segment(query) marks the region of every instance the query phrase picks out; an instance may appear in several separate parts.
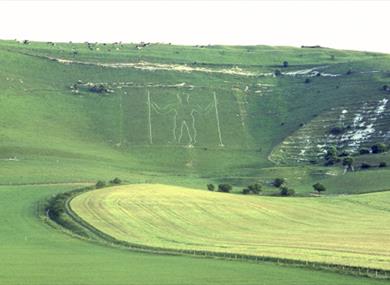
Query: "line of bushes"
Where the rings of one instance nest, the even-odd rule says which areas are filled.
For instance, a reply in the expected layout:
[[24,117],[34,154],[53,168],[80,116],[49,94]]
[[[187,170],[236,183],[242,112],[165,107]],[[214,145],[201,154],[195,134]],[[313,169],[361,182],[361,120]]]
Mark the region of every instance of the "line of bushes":
[[86,228],[77,223],[74,222],[74,218],[69,211],[68,202],[75,196],[84,192],[109,186],[120,185],[123,182],[118,178],[114,178],[112,181],[111,179],[107,185],[105,181],[100,180],[93,186],[89,186],[58,194],[48,199],[44,205],[43,209],[44,213],[42,214],[59,225],[67,229],[80,236],[90,238],[89,232],[84,229]]

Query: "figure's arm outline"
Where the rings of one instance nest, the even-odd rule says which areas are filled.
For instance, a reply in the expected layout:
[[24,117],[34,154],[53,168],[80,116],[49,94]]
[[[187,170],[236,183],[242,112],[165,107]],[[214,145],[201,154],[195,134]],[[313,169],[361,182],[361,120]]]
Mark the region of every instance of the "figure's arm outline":
[[151,105],[154,111],[158,113],[159,114],[168,114],[172,112],[176,112],[177,111],[173,108],[172,107],[176,105],[172,104],[169,104],[164,107],[162,107],[158,106],[155,102],[152,102]]

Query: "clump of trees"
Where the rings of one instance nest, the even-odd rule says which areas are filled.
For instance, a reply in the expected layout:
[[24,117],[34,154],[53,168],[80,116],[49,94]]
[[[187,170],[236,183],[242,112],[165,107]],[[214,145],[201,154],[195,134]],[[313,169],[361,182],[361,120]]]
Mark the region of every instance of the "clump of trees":
[[100,180],[96,182],[95,187],[98,189],[102,188],[106,186],[106,182],[102,180]]
[[228,193],[231,192],[232,188],[233,187],[229,184],[219,184],[218,187],[218,192]]
[[280,189],[280,195],[285,197],[287,196],[291,196],[295,195],[295,190],[291,188],[289,188],[286,186],[282,186]]
[[363,162],[362,164],[361,162],[360,168],[363,169],[367,169],[371,168],[371,165],[369,163]]
[[114,90],[110,88],[111,87],[107,84],[99,83],[90,83],[92,82],[84,83],[79,80],[78,82],[70,86],[70,90],[71,89],[73,93],[79,93],[80,89],[82,92],[82,90],[100,94],[113,93],[114,93]]
[[352,170],[352,171],[354,170],[353,166],[354,160],[352,157],[348,156],[349,157],[345,157],[343,160],[343,166],[347,167],[346,168],[346,170]]
[[243,194],[256,194],[256,195],[260,193],[262,190],[262,186],[260,184],[256,183],[251,185],[249,185],[246,189],[245,187],[242,191]]
[[110,180],[110,184],[116,184],[117,185],[122,183],[121,179],[117,177],[113,178],[115,179]]
[[109,90],[105,85],[101,84],[94,84],[90,86],[88,90],[91,92],[98,93],[108,93],[110,92],[110,88]]
[[282,178],[275,178],[272,183],[273,186],[277,188],[279,188],[279,192],[280,196],[284,196],[284,197],[288,196],[292,196],[295,195],[295,190],[291,188],[286,185],[287,184],[286,179]]
[[336,136],[339,135],[343,134],[345,131],[345,129],[341,127],[337,126],[336,127],[332,127],[329,131],[329,133]]
[[279,188],[283,185],[285,184],[286,180],[283,178],[275,178],[272,183],[273,186],[277,188]]
[[207,184],[207,189],[210,191],[214,191],[215,189],[215,188],[214,184]]
[[362,155],[366,154],[370,154],[370,149],[368,148],[362,148],[359,150],[359,154]]
[[324,156],[325,162],[325,166],[330,166],[335,164],[339,162],[340,162],[340,158],[338,156],[338,152],[336,147],[335,146],[332,146],[328,147]]
[[374,144],[371,148],[372,153],[376,154],[378,153],[382,153],[388,151],[388,146],[386,144],[380,143],[376,143],[378,144]]
[[233,187],[229,184],[223,183],[218,185],[217,190],[214,184],[210,183],[211,184],[207,184],[207,190],[212,191],[218,190],[216,191],[218,192],[222,192],[227,193],[231,192],[232,188]]
[[283,67],[286,68],[290,65],[289,64],[288,61],[284,61],[283,63]]
[[326,191],[326,187],[322,184],[318,182],[313,185],[313,188],[320,196],[321,192],[325,192]]
[[274,71],[274,75],[277,77],[282,76],[282,72],[278,69]]
[[369,153],[376,154],[381,153],[389,151],[389,146],[383,143],[377,143],[368,148],[363,148],[359,149],[359,153],[360,155],[371,154]]

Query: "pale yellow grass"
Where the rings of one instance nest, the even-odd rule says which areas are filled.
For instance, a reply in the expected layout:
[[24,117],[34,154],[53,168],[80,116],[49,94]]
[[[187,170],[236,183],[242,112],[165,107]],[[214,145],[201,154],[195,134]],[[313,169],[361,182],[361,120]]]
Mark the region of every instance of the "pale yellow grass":
[[164,185],[140,184],[107,188],[83,193],[72,200],[71,207],[76,213],[91,225],[117,239],[149,246],[176,249],[187,249],[237,253],[359,266],[390,269],[390,193],[379,193],[356,196],[300,198],[258,197],[218,193]]

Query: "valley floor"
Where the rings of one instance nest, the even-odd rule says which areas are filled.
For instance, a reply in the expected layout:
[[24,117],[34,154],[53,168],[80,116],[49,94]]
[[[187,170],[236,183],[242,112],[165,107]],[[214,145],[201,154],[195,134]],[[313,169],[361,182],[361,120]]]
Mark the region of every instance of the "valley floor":
[[77,239],[51,227],[40,220],[37,213],[37,204],[47,197],[56,193],[78,188],[83,185],[70,183],[61,185],[0,186],[0,215],[2,219],[0,226],[0,249],[1,253],[0,266],[0,283],[11,285],[22,284],[35,285],[71,285],[142,284],[260,284],[270,285],[277,284],[323,285],[334,284],[338,285],[361,284],[387,284],[386,281],[374,280],[318,271],[314,271],[265,263],[263,264],[194,258],[179,256],[164,256],[149,254],[144,254],[112,248]]

